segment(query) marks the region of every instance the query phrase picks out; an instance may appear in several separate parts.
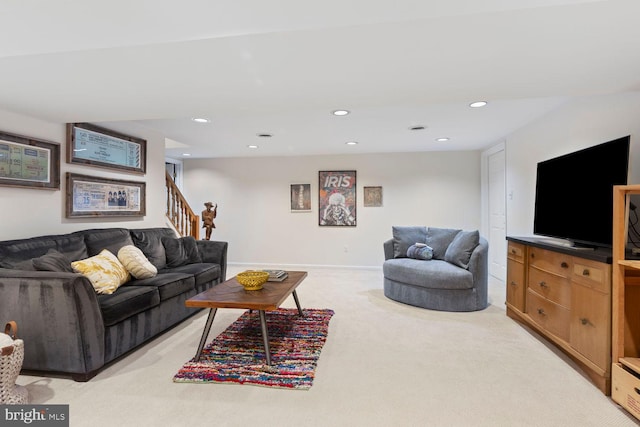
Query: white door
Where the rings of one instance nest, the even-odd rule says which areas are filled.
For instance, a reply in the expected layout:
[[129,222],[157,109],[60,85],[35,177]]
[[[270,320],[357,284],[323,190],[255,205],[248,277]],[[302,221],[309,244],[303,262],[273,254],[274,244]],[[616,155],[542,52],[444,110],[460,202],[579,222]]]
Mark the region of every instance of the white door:
[[489,154],[487,167],[488,175],[488,195],[489,245],[489,274],[503,281],[506,281],[506,261],[507,253],[506,230],[506,207],[505,164],[505,152],[503,148],[502,150]]

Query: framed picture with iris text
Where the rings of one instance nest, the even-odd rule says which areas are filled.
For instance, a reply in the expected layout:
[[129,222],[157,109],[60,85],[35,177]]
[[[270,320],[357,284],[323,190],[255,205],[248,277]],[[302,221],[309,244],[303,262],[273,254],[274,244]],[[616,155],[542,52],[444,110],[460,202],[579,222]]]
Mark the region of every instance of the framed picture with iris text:
[[319,226],[356,226],[356,171],[353,170],[349,171],[319,171]]

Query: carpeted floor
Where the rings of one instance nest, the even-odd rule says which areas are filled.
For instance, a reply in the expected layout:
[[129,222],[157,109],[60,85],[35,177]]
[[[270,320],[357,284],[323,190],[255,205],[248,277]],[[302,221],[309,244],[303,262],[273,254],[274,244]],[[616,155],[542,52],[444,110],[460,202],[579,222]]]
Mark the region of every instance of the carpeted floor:
[[204,349],[201,356],[197,362],[192,359],[183,366],[174,377],[173,381],[181,383],[228,383],[245,384],[279,388],[307,390],[312,386],[317,362],[327,337],[329,322],[334,312],[328,309],[305,309],[303,311],[304,316],[300,317],[297,309],[280,309],[266,313],[266,323],[268,331],[271,360],[271,365],[266,364],[260,318],[257,311],[247,311],[209,344]]
[[[312,268],[294,267],[299,270],[309,270],[309,275],[297,289],[302,307],[327,307],[336,311],[330,322],[329,334],[316,368],[313,388],[303,392],[271,388],[220,384],[177,384],[172,381],[174,375],[195,353],[207,316],[203,311],[112,365],[88,382],[78,383],[66,378],[20,376],[17,383],[27,387],[33,403],[70,405],[71,427],[132,426],[244,426],[256,424],[283,427],[293,426],[384,427],[392,426],[495,427],[616,427],[637,426],[636,421],[610,399],[602,394],[556,349],[505,315],[505,283],[490,278],[490,307],[479,312],[453,313],[425,310],[391,301],[383,295],[381,270]],[[244,310],[222,309],[217,312],[210,336],[215,337],[237,319]],[[262,266],[230,266],[228,275]],[[296,307],[290,297],[282,307]]]

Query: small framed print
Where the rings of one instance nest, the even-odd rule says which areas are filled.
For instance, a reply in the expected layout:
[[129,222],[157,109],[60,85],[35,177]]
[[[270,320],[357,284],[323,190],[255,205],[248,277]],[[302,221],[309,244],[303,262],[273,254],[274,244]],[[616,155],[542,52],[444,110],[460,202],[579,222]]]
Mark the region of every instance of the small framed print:
[[368,187],[364,186],[364,207],[382,207],[382,186],[372,186]]
[[290,189],[290,196],[291,212],[311,212],[311,184],[291,184]]

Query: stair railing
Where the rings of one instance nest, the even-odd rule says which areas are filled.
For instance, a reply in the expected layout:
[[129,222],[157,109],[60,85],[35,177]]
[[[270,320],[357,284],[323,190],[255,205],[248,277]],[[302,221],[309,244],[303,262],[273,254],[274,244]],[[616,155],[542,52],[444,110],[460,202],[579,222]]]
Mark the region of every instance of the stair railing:
[[197,241],[199,238],[199,225],[200,219],[191,208],[172,178],[170,174],[166,172],[167,205],[166,214],[167,217],[181,236],[193,236]]

